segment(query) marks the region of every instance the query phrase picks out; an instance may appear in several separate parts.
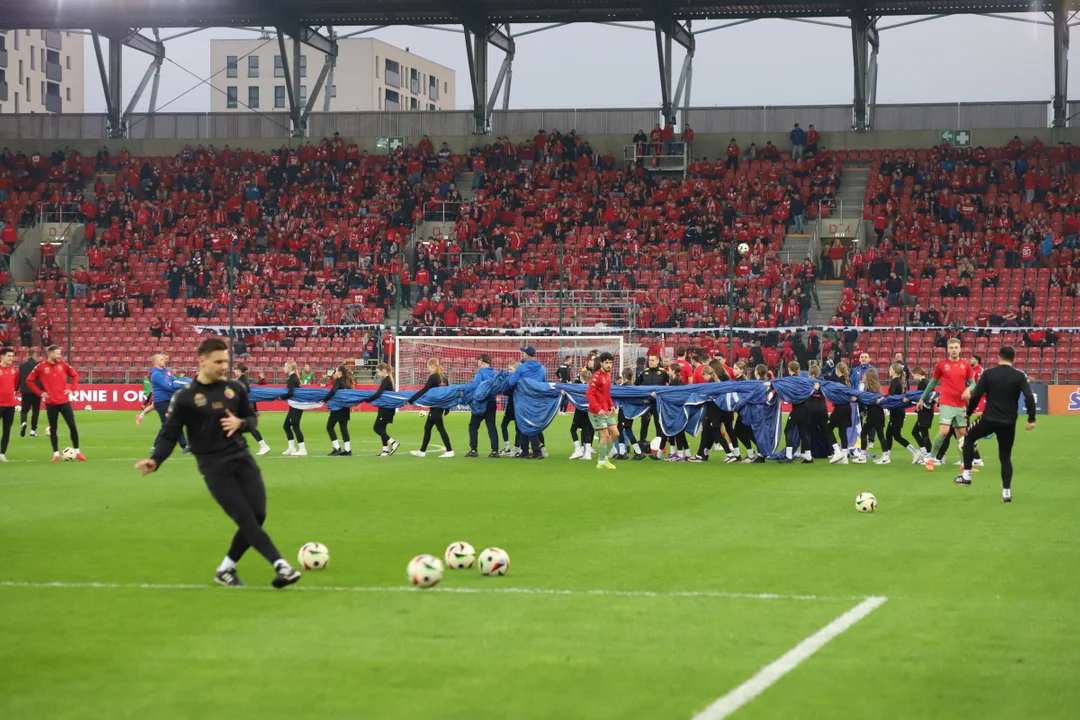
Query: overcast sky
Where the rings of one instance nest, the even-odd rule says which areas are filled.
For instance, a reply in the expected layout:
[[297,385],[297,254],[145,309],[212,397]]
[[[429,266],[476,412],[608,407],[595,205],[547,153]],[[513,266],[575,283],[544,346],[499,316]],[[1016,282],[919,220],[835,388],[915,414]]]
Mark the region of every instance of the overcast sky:
[[[919,103],[1030,100],[1049,100],[1053,91],[1052,27],[983,17],[954,16],[882,32],[879,62],[878,103]],[[698,38],[692,97],[693,106],[844,104],[852,101],[851,39],[849,30],[782,20],[763,20],[705,34]],[[520,38],[514,68],[510,108],[658,107],[661,100],[653,32],[587,24],[566,26]],[[232,29],[212,29],[167,42],[158,103],[158,111],[208,112],[212,90],[204,85],[188,92],[199,81],[178,65],[202,78],[223,69],[209,67],[210,38],[258,37],[253,33]],[[367,34],[453,68],[457,74],[457,108],[472,107],[463,35],[431,29],[402,27],[378,30]],[[86,44],[86,112],[105,112],[105,104],[89,37]],[[148,56],[126,49],[124,59],[125,106],[149,63]],[[493,85],[503,54],[492,47],[489,77]],[[1070,97],[1080,100],[1080,66],[1069,82]],[[693,25],[696,32],[723,23],[699,21]],[[885,19],[878,24],[882,27],[913,18]],[[674,72],[676,81],[683,53],[677,52]],[[225,85],[223,72],[211,82],[219,88]],[[145,110],[150,92],[146,92],[137,110]],[[513,26],[515,34],[535,26]],[[167,29],[161,32],[165,37],[179,30]],[[1028,15],[1046,23],[1047,16]],[[339,67],[337,83],[345,82]],[[359,28],[340,28],[340,34]]]

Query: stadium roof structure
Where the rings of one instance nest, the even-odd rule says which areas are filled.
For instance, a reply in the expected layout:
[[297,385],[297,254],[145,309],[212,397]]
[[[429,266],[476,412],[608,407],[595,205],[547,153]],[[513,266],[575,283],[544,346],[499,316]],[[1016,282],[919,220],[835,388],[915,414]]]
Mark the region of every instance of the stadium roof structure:
[[[654,32],[660,78],[660,110],[672,123],[681,100],[689,107],[696,36],[760,19],[784,18],[850,29],[854,61],[853,130],[870,130],[875,96],[880,31],[958,14],[976,14],[1013,19],[1015,13],[1045,13],[1050,21],[1023,20],[1054,26],[1054,127],[1066,125],[1069,30],[1080,7],[1080,0],[889,0],[768,0],[725,2],[701,0],[0,0],[0,29],[90,29],[105,93],[111,137],[124,137],[124,117],[130,114],[152,78],[150,112],[154,113],[161,64],[166,51],[157,29],[165,27],[201,28],[218,27],[276,28],[284,66],[293,135],[305,135],[308,117],[337,59],[337,40],[370,30],[337,35],[334,27],[407,25],[414,26],[457,26],[465,38],[477,134],[487,132],[498,96],[505,83],[504,110],[508,105],[516,38],[573,23],[603,23]],[[154,59],[125,112],[121,109],[121,55],[124,45],[151,55]],[[326,61],[306,104],[298,102],[300,50],[302,43],[325,53]],[[488,96],[488,50],[491,45],[506,54],[492,91]],[[686,54],[677,85],[673,88],[672,43],[684,47]],[[902,16],[920,17],[879,28],[879,19]],[[511,25],[549,24],[514,34]],[[716,20],[725,24],[695,29],[693,22]],[[825,22],[827,18],[845,18],[851,26]],[[140,32],[140,28],[153,28],[153,39]],[[109,40],[107,56],[102,47],[102,37]],[[287,52],[286,37],[292,40],[292,54]],[[650,23],[652,28],[625,23]]]

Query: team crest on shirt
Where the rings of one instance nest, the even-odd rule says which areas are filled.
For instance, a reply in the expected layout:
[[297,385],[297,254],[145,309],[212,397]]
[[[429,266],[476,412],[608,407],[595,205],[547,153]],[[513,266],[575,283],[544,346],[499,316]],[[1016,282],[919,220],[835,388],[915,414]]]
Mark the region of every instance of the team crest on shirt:
[[234,390],[231,388],[226,388],[224,392],[224,397],[227,399],[233,399],[236,395]]
[[194,397],[194,402],[197,407],[205,407],[207,404],[207,398],[201,393],[197,393]]

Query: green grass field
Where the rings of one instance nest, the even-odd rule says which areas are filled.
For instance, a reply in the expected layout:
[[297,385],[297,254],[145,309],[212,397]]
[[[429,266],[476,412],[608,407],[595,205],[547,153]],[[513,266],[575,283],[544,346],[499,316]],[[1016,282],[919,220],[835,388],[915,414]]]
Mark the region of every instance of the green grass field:
[[[453,413],[449,423],[459,458],[409,457],[419,443],[420,421],[406,414],[393,427],[403,449],[392,459],[370,457],[378,448],[366,413],[352,422],[355,458],[328,458],[322,415],[304,419],[312,458],[282,458],[281,416],[264,413],[262,425],[275,451],[261,460],[270,498],[268,529],[290,561],[304,541],[322,541],[333,554],[327,571],[306,573],[295,589],[269,591],[270,567],[252,551],[238,569],[249,589],[227,590],[210,583],[234,528],[207,493],[191,458],[176,456],[159,473],[142,479],[131,465],[147,451],[157,424],[135,428],[132,413],[79,413],[86,464],[49,464],[48,439],[14,439],[0,477],[0,719],[123,718],[692,718],[871,595],[889,599],[734,712],[737,718],[1080,718],[1080,580],[1076,424],[1065,418],[1041,418],[1036,432],[1018,439],[1013,504],[1001,504],[995,443],[986,442],[987,466],[968,489],[952,486],[953,466],[931,473],[912,465],[867,466],[620,463],[616,472],[597,472],[589,462],[571,461],[566,417],[547,432],[553,457],[546,461],[464,459],[467,416]],[[478,571],[448,571],[438,589],[408,589],[403,572],[410,557],[425,552],[439,556],[455,540],[506,548],[513,564],[505,578],[483,578]],[[878,513],[860,516],[852,503],[861,490],[877,494]]]

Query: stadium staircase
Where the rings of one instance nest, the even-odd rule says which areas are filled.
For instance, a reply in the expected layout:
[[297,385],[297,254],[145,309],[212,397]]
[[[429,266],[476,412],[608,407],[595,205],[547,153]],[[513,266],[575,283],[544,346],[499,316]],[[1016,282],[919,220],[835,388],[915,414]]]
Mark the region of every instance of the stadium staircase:
[[818,297],[820,301],[820,310],[816,306],[811,308],[808,318],[810,325],[828,325],[842,299],[843,281],[818,281],[816,285]]
[[864,202],[871,171],[869,167],[845,167],[836,196],[837,206],[836,216],[843,219],[860,219],[864,217]]

